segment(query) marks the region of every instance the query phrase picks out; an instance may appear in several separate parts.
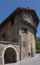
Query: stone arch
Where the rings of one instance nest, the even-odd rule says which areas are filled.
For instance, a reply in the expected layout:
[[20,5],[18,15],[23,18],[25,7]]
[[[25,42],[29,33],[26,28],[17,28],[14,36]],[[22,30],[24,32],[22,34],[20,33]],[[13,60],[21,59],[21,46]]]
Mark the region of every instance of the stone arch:
[[5,52],[9,49],[15,50],[14,51],[16,55],[16,61],[18,61],[18,53],[15,47],[11,45],[8,45],[3,49],[2,58],[3,65],[5,64],[5,59],[4,58]]

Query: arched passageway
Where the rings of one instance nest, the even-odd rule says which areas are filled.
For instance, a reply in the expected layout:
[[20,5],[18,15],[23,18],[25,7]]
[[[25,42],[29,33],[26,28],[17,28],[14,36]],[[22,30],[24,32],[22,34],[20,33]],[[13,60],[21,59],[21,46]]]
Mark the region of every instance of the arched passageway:
[[6,49],[4,55],[4,64],[13,63],[17,62],[17,56],[16,51],[12,48],[10,47]]

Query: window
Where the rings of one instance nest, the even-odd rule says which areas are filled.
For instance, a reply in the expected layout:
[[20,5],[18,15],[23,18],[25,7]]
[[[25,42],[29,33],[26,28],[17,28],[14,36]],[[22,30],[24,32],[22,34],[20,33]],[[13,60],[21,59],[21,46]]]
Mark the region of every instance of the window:
[[7,37],[5,31],[2,35],[2,39],[3,41],[7,41]]
[[23,27],[22,30],[23,33],[27,33],[27,29]]
[[14,18],[12,16],[11,21],[11,25],[15,24],[14,23]]
[[3,33],[2,37],[5,37],[5,33]]
[[28,56],[30,56],[30,52],[29,51]]

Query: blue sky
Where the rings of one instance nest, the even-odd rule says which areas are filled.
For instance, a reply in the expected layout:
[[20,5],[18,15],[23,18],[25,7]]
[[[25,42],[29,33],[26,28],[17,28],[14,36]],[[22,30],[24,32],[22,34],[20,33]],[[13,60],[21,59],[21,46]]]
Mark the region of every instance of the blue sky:
[[[36,12],[40,20],[40,0],[0,0],[0,23],[6,18],[18,7],[27,7],[25,8],[29,7],[33,9],[35,9]],[[37,36],[40,36],[40,22],[37,29]]]

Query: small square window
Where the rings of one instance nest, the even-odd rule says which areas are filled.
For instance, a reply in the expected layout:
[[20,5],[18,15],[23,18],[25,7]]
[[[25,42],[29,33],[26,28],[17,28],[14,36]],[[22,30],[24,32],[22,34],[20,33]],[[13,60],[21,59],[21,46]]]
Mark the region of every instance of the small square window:
[[5,33],[3,33],[2,37],[5,37]]
[[12,16],[11,21],[11,25],[15,24],[14,23],[14,18]]
[[22,30],[23,33],[27,33],[27,29],[23,27]]
[[30,52],[29,51],[28,56],[30,56]]

